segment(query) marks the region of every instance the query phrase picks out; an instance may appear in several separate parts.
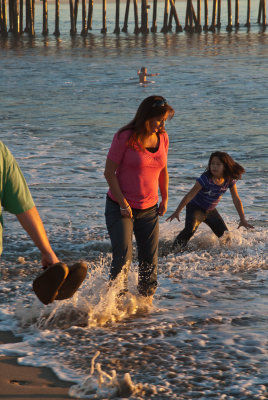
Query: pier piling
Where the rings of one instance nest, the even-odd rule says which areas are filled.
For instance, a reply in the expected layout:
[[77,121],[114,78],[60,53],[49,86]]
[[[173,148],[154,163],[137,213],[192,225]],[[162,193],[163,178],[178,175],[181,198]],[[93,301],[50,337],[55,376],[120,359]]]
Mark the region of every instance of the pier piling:
[[48,33],[48,11],[47,0],[43,0],[43,29],[42,33],[45,37]]
[[87,24],[87,28],[88,30],[92,30],[92,26],[93,10],[93,0],[89,0],[88,7],[88,13]]
[[56,37],[60,36],[59,23],[59,19],[60,15],[59,17],[60,5],[60,0],[55,0],[55,27],[54,34]]
[[248,0],[247,5],[247,21],[245,25],[245,26],[249,28],[250,26],[250,18],[251,4],[251,0]]
[[124,20],[124,25],[122,29],[122,33],[123,32],[127,33],[128,29],[128,22],[129,12],[130,4],[130,0],[127,0],[126,3],[125,15]]
[[107,30],[106,13],[106,0],[103,0],[102,18],[102,27],[101,32],[102,34],[106,34]]
[[231,32],[233,28],[232,23],[232,7],[231,0],[227,0],[228,6],[228,24],[226,28],[227,31]]

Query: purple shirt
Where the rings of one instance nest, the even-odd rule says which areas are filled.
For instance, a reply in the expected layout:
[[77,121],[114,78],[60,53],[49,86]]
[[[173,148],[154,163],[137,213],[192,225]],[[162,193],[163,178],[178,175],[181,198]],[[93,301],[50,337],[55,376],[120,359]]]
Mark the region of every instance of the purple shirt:
[[198,181],[203,188],[198,193],[191,201],[191,203],[196,205],[205,210],[212,210],[216,207],[220,200],[222,196],[228,189],[233,187],[237,180],[229,179],[225,179],[223,185],[218,185],[213,182],[211,174],[209,172],[205,172],[197,179],[197,183]]

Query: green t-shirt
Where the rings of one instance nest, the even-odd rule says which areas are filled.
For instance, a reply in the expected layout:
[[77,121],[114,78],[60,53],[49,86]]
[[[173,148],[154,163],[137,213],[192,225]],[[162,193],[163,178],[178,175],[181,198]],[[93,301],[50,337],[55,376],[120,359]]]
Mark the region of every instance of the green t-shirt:
[[15,159],[7,147],[0,141],[0,255],[2,252],[2,235],[3,225],[2,206],[6,212],[7,211],[13,214],[19,214],[24,212],[34,207],[34,203],[30,192],[24,177]]

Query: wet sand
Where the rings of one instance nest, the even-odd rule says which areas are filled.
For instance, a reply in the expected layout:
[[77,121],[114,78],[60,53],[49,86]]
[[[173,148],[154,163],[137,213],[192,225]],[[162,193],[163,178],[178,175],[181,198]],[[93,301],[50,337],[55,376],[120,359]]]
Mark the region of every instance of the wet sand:
[[[50,368],[42,367],[31,367],[18,365],[17,361],[17,357],[11,356],[0,356],[0,399],[11,400],[23,399],[28,400],[45,400],[74,399],[68,396],[68,390],[72,383],[59,380]],[[6,332],[0,331],[0,344],[17,342],[20,340],[10,332]]]

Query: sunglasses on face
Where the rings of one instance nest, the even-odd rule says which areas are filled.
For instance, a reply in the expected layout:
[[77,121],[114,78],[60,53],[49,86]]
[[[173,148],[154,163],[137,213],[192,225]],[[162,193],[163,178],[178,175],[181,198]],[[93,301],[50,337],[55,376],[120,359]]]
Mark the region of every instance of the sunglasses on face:
[[152,105],[152,107],[156,108],[160,108],[165,106],[166,104],[167,106],[167,102],[165,98],[157,100],[155,100],[155,101]]

